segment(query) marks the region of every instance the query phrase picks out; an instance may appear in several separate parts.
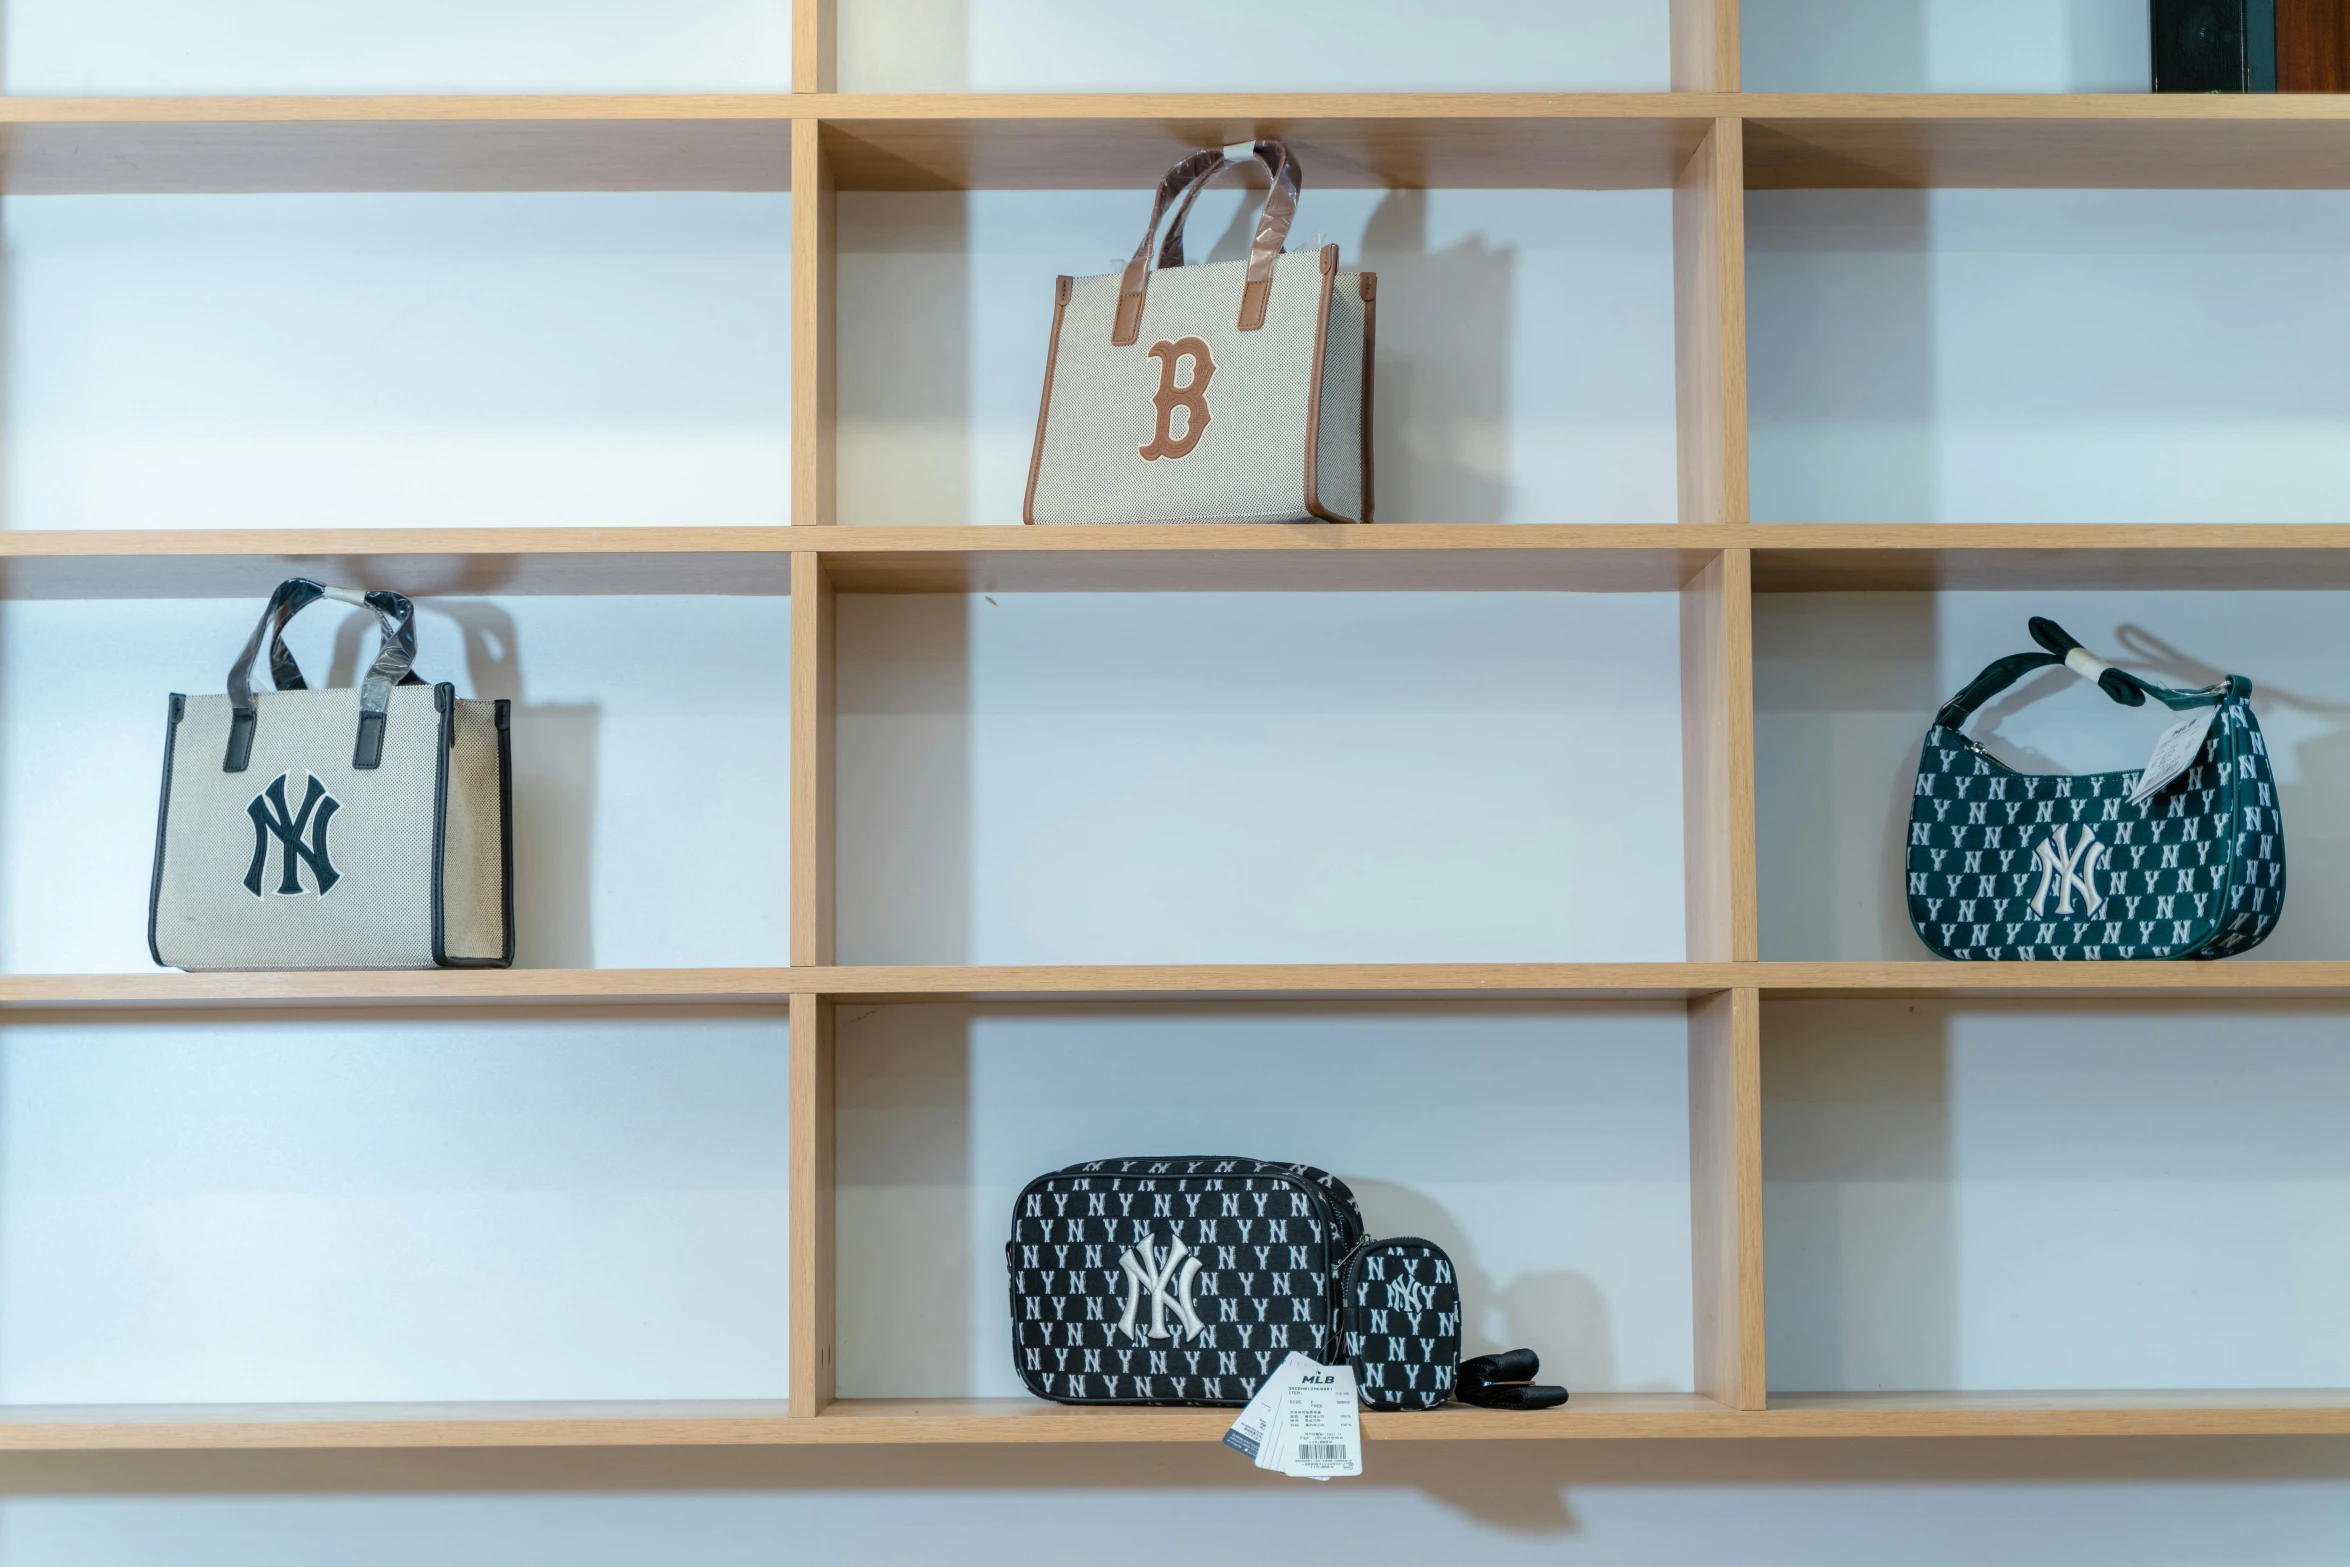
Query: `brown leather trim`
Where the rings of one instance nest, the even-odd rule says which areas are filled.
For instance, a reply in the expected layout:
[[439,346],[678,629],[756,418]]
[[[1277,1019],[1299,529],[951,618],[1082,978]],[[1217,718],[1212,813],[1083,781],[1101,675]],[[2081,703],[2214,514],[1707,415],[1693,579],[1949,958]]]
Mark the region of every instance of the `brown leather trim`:
[[1270,279],[1262,280],[1250,279],[1245,283],[1236,328],[1242,331],[1253,331],[1262,328],[1269,303]]
[[1339,248],[1329,243],[1320,252],[1321,291],[1314,345],[1305,446],[1304,503],[1310,516],[1329,523],[1349,523],[1355,520],[1340,516],[1321,505],[1318,483],[1318,450],[1324,392],[1324,370],[1327,327],[1334,291]]
[[1023,502],[1023,524],[1034,525],[1034,503],[1041,467],[1042,452],[1057,360],[1057,353],[1066,307],[1072,294],[1073,280],[1068,276],[1060,276],[1056,285],[1056,302],[1050,336],[1030,471]]
[[1146,297],[1144,289],[1147,280],[1137,281],[1137,264],[1130,264],[1121,283],[1121,290],[1115,314],[1111,341],[1113,346],[1131,346],[1138,341],[1140,321]]
[[1373,386],[1375,362],[1375,309],[1377,274],[1366,271],[1359,274],[1359,289],[1364,311],[1362,384],[1362,450],[1361,463],[1362,485],[1362,522],[1367,525],[1373,521]]

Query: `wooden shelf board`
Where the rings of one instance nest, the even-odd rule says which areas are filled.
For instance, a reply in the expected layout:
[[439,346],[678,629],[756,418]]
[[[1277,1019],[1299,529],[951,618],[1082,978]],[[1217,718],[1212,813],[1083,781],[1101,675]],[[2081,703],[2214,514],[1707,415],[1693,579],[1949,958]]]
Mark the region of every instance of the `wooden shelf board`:
[[1729,964],[1632,963],[1612,964],[1504,964],[912,967],[838,967],[825,971],[821,989],[844,1000],[879,1001],[971,1000],[1060,1001],[1371,999],[1389,1000],[1490,998],[1624,1000],[1681,998],[1729,988],[1739,981]]
[[2338,188],[2350,185],[2350,98],[2322,95],[1747,95],[1736,112],[1744,114],[1749,188]]
[[2236,960],[2221,962],[1837,962],[1757,964],[1748,983],[1759,986],[1766,1000],[1819,998],[2228,999],[2350,999],[2350,962]]
[[788,188],[791,99],[780,95],[632,96],[419,96],[0,98],[0,171],[9,194],[606,190],[778,191]]
[[804,104],[823,121],[840,188],[894,190],[1015,189],[1146,189],[1187,150],[1267,136],[1288,140],[1317,188],[1667,188],[1690,159],[1711,123],[1734,99],[1712,94],[1493,94],[1094,94],[824,95]]
[[715,594],[784,595],[789,591],[788,527],[652,527],[625,529],[521,528],[380,530],[122,530],[0,531],[0,596],[22,599],[264,597],[281,580],[294,574],[397,590],[416,596],[511,594]]
[[[440,1449],[719,1448],[900,1444],[1214,1443],[1232,1423],[1229,1409],[1075,1409],[1028,1399],[838,1401],[813,1417],[791,1417],[781,1401],[12,1407],[0,1410],[0,1455]],[[1773,1394],[1768,1409],[1740,1413],[1696,1394],[1584,1394],[1557,1410],[1520,1413],[1451,1406],[1427,1414],[1364,1414],[1369,1448],[1396,1441],[2088,1436],[2350,1435],[2350,1390],[2312,1391]]]
[[791,118],[821,118],[840,187],[853,189],[1142,188],[1184,149],[1276,133],[1292,139],[1318,187],[1664,188],[1674,183],[1714,119],[1744,117],[1749,187],[1892,186],[2328,188],[2350,184],[2350,99],[2320,95],[1400,94],[933,94],[0,98],[0,168],[11,194],[554,189],[786,189]]
[[1417,524],[1355,526],[1278,525],[1023,527],[837,527],[819,541],[831,580],[845,592],[1466,590],[1471,591],[1676,591],[1736,538],[1731,530],[1666,524],[1601,525]]
[[165,973],[0,976],[0,1013],[28,1013],[517,1006],[782,1006],[794,992],[866,1003],[968,1002],[1085,1003],[1353,1000],[1368,1002],[1514,1000],[1625,1001],[1683,999],[1750,987],[1772,1000],[1817,998],[2262,999],[2350,1000],[2350,962],[2239,960],[2225,963],[2002,963],[1888,962],[944,966],[828,966],[719,969],[546,969],[195,974]]
[[2210,588],[2232,590],[2350,589],[2350,526],[2327,524],[1982,525],[1968,524],[1757,524],[1746,531],[1754,552],[1753,575],[1756,591],[1922,591],[1938,589],[2112,589]]
[[1755,588],[1768,592],[2034,588],[2350,589],[2350,525],[1671,524],[1471,524],[1026,527],[705,527],[0,531],[0,596],[19,598],[259,597],[287,574],[318,575],[433,594],[787,594],[790,551],[821,553],[834,586],[849,592],[1127,591],[1673,591],[1689,583],[1722,549],[1751,548]]
[[782,967],[722,969],[478,969],[184,974],[175,972],[121,974],[0,976],[0,1014],[100,1011],[143,1012],[387,1007],[786,1005],[794,988],[806,985],[793,971]]

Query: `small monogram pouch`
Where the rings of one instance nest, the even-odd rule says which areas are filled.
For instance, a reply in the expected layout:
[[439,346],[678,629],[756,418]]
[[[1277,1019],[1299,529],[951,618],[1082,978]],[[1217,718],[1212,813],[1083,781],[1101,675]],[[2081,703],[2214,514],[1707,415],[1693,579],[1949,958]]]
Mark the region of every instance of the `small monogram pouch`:
[[[1173,167],[1158,187],[1149,228],[1123,272],[1059,280],[1024,513],[1029,524],[1369,521],[1372,509],[1371,425],[1376,275],[1339,270],[1337,246],[1285,255],[1302,173],[1284,144],[1271,140],[1194,153]],[[1185,266],[1182,233],[1193,202],[1213,177],[1251,152],[1272,178],[1247,260]],[[1176,210],[1152,270],[1151,249],[1171,204]]]
[[[415,673],[414,606],[402,594],[327,587],[295,578],[278,587],[228,675],[226,695],[170,697],[150,902],[149,943],[155,962],[191,970],[370,969],[507,966],[514,956],[508,702],[459,700],[450,684],[427,685]],[[292,616],[324,597],[371,609],[382,635],[376,657],[356,689],[312,690],[281,635]],[[272,691],[252,690],[252,665],[267,642]]]
[[1031,1181],[1017,1197],[1007,1253],[1015,1367],[1031,1393],[1062,1403],[1242,1406],[1292,1351],[1333,1364],[1333,1282],[1339,1263],[1361,1238],[1363,1222],[1345,1183],[1311,1166],[1227,1157],[1101,1159],[1067,1167]]
[[[1906,861],[1906,897],[1912,924],[1927,947],[1945,958],[1984,960],[2206,959],[2240,954],[2264,940],[2277,926],[2285,896],[2285,850],[2274,778],[2244,676],[2192,691],[2162,687],[2101,663],[2052,621],[2034,617],[2029,630],[2044,651],[1999,658],[1941,709],[1926,735],[1912,799]],[[2076,776],[2024,774],[1998,761],[1960,729],[1977,707],[2028,673],[2061,664],[2094,681],[2117,703],[2138,707],[2149,697],[2187,715],[2160,738],[2144,770]]]
[[1364,1242],[1343,1261],[1337,1282],[1339,1346],[1354,1370],[1361,1404],[1373,1410],[1431,1410],[1452,1399],[1460,1359],[1462,1312],[1456,1276],[1449,1256],[1431,1241],[1406,1237]]

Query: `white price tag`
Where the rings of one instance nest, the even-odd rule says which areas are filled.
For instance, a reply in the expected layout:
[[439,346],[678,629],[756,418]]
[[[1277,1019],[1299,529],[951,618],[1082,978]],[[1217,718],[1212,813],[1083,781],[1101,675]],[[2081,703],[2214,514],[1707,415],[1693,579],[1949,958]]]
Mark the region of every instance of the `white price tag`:
[[1258,1467],[1271,1468],[1291,1476],[1320,1480],[1361,1474],[1361,1441],[1356,1385],[1351,1367],[1344,1364],[1332,1367],[1312,1366],[1287,1389],[1276,1411],[1272,1427],[1256,1460]]
[[1274,1370],[1234,1421],[1223,1440],[1224,1444],[1253,1459],[1260,1459],[1268,1434],[1272,1431],[1285,1394],[1304,1375],[1317,1369],[1316,1363],[1303,1353],[1291,1351],[1281,1365]]
[[2131,807],[2142,806],[2186,770],[2200,753],[2218,710],[2215,706],[2196,712],[2174,724],[2160,736],[2129,800]]

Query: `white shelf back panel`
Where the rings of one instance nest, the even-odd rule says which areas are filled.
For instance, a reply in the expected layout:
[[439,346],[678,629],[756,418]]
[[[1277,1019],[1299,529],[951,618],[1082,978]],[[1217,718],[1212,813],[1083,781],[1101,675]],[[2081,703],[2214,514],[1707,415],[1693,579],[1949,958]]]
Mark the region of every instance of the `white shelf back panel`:
[[2151,81],[2149,8],[2145,0],[1769,0],[1740,0],[1743,87],[1749,92],[2147,92]]
[[842,90],[864,92],[1661,90],[1669,85],[1669,6],[1660,0],[1467,0],[1436,8],[1417,0],[1355,0],[1344,6],[1197,0],[1180,8],[1103,4],[1096,0],[839,0],[839,68]]
[[363,0],[11,0],[4,6],[4,90],[18,95],[789,91],[792,8],[788,0],[411,0],[396,7]]
[[860,595],[842,599],[839,641],[839,952],[844,963],[1677,960],[1685,953],[1677,595],[1675,594]]
[[456,1016],[420,1028],[412,1019],[11,1024],[0,1029],[0,1398],[11,1403],[76,1403],[776,1397],[786,1392],[788,1039],[781,1016]]
[[2216,1003],[2105,1003],[2046,1006],[1843,1001],[1771,1004],[1765,1011],[1764,1150],[1772,1386],[1807,1390],[2343,1387],[2350,1384],[2350,1349],[2338,1329],[2350,1307],[2350,1258],[2317,1240],[2350,1226],[2350,1054],[2342,1049],[2350,1013],[2336,1003],[2232,1009]]
[[2350,489],[2335,480],[2350,462],[2350,318],[2341,285],[2342,255],[2350,246],[2350,192],[1941,190],[1765,192],[1749,197],[1749,285],[1754,515],[1759,522],[2350,522]]
[[727,192],[15,197],[0,204],[6,252],[0,525],[24,529],[147,528],[779,525],[789,521],[789,195]]

